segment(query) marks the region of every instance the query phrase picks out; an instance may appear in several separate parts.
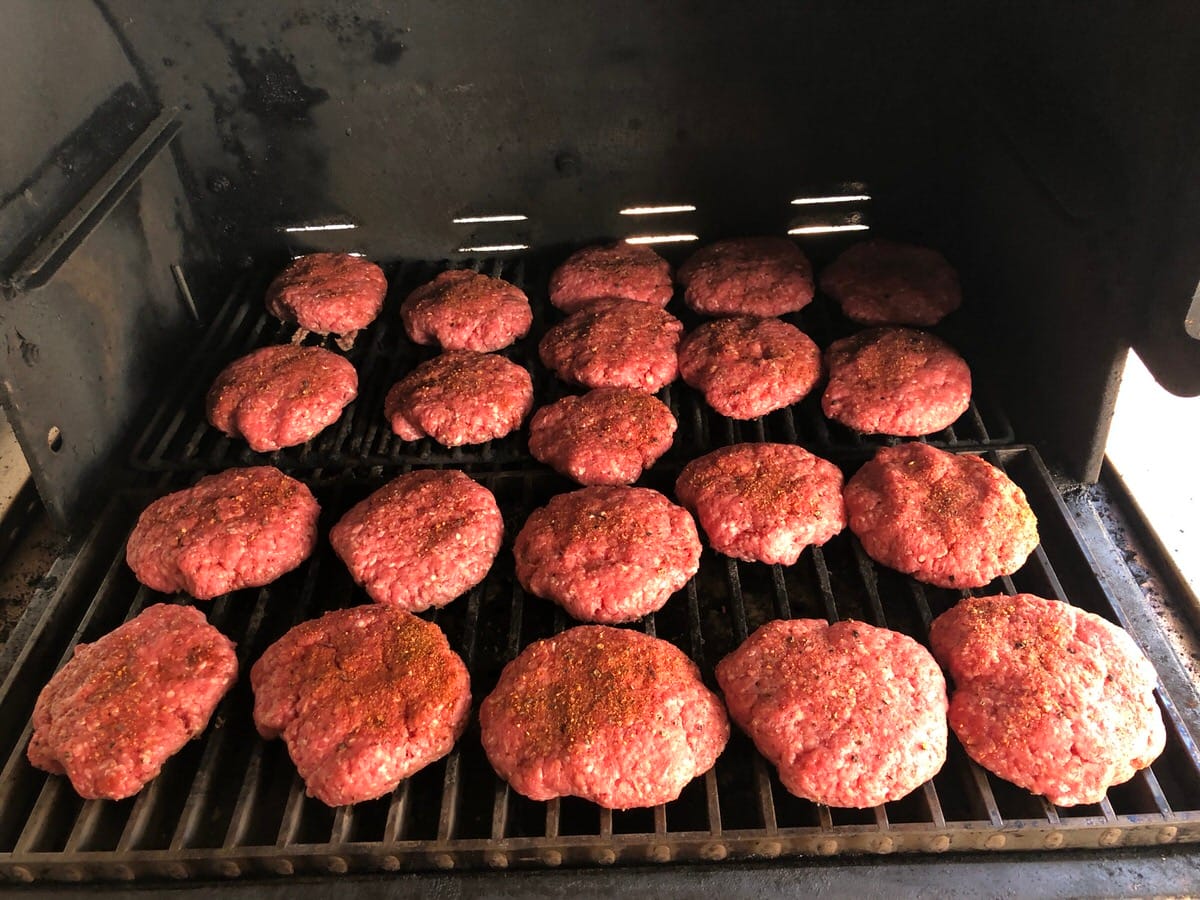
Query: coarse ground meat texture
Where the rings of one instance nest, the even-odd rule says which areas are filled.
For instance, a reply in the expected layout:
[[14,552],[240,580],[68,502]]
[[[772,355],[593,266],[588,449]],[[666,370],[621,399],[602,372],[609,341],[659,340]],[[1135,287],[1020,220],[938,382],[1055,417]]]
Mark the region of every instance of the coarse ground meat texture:
[[519,794],[538,801],[573,795],[612,809],[655,806],[676,799],[689,781],[712,768],[729,738],[729,725],[721,701],[703,685],[697,667],[676,646],[639,632],[605,626],[580,626],[529,646],[503,669],[497,686],[480,707],[481,742],[493,767]]
[[597,388],[582,396],[568,396],[536,411],[530,423],[529,448],[535,458],[583,485],[632,483],[670,448],[678,423],[668,407],[654,396],[629,388]]
[[845,528],[846,520],[842,496],[843,476],[836,466],[796,445],[772,443],[744,443],[721,448],[688,463],[675,484],[675,494],[684,506],[694,512],[714,551],[743,560],[792,566],[806,546],[822,545]]
[[307,486],[269,466],[230,469],[201,479],[193,486],[157,499],[142,512],[127,542],[126,560],[140,582],[154,590],[167,593],[183,591],[203,601],[238,589],[266,585],[300,565],[315,549],[320,507]]
[[282,737],[310,795],[332,807],[360,802],[388,794],[403,780],[448,754],[468,724],[471,700],[468,671],[439,628],[397,608],[369,605],[335,611],[294,627],[266,650],[251,669],[255,725],[264,739]]
[[1152,692],[1158,680],[1154,668],[1127,633],[1100,617],[1062,603],[1027,594],[966,598],[932,622],[930,638],[934,653],[949,672],[955,688],[950,702],[949,723],[970,757],[990,771],[1061,806],[1100,802],[1109,786],[1125,782],[1163,753],[1166,737],[1163,719]]
[[1020,488],[1007,475],[977,456],[956,455],[917,442],[880,449],[848,482],[844,493],[850,528],[858,537],[866,553],[875,561],[927,583],[946,588],[977,588],[1018,570],[1039,543],[1036,518]]
[[950,345],[928,333],[905,328],[875,328],[835,342],[826,351],[829,379],[822,398],[822,408],[826,416],[862,433],[901,436],[919,436],[938,431],[954,423],[968,408],[971,395],[971,373],[965,361]]
[[776,316],[800,310],[811,302],[814,292],[811,264],[800,248],[789,239],[780,237],[752,237],[719,241],[697,251],[678,269],[677,280],[685,287],[684,302],[696,312],[709,315],[729,315]]
[[164,763],[207,726],[216,705],[236,681],[238,665],[233,643],[207,622],[203,614],[195,608],[157,603],[92,644],[78,644],[71,660],[51,678],[38,697],[33,714],[33,734],[26,753],[32,765],[55,774],[66,774],[78,794],[87,799],[121,799],[134,795],[159,774]]
[[384,413],[394,433],[403,440],[414,441],[427,436],[447,447],[481,443],[504,436],[519,428],[533,406],[533,380],[524,368],[501,356],[470,351],[448,351],[421,364],[391,388],[385,398]]
[[494,497],[489,490],[458,470],[418,470],[397,477],[348,511],[330,531],[329,541],[356,581],[377,602],[414,612],[444,606],[483,580],[500,548],[504,524]]
[[439,346],[446,350],[466,350],[489,352],[505,348],[528,333],[532,323],[532,313],[527,296],[521,289],[505,281],[466,270],[453,270],[441,273],[432,281],[415,289],[401,304],[400,313],[406,333],[417,344]]
[[338,354],[321,348],[284,345],[260,348],[231,363],[217,377],[206,396],[206,413],[210,424],[230,437],[243,437],[255,452],[268,452],[305,443],[340,418],[343,410],[357,395],[358,377],[353,365]]
[[386,277],[379,266],[363,258],[348,253],[315,253],[294,259],[268,286],[265,303],[269,313],[286,322],[295,322],[306,330],[320,334],[351,335],[372,323],[381,311],[387,288]]
[[649,304],[636,301],[609,298],[594,301],[548,330],[538,346],[542,362],[564,380],[590,388],[605,387],[626,387],[652,393],[675,380],[678,374],[677,351],[682,324],[670,314]]
[[740,316],[707,322],[681,339],[678,355],[680,375],[687,384],[702,392],[708,405],[721,415],[740,420],[756,418],[799,401],[813,388],[821,374],[821,353],[816,344],[797,328],[778,319]]
[[865,325],[883,325],[887,324],[932,326],[961,305],[961,291],[957,274],[941,254],[930,248],[880,239],[854,244],[822,271],[820,281],[822,290],[839,303],[848,318]]
[[591,246],[575,252],[552,273],[549,283],[549,300],[554,307],[570,313],[597,299],[615,297],[647,303],[660,308],[666,306],[673,294],[670,264],[651,248],[619,242],[608,246]]
[[902,798],[937,774],[945,763],[948,737],[946,683],[937,663],[926,649],[906,635],[852,620],[829,624],[822,620],[802,619],[767,622],[716,666],[716,675],[732,719],[750,736],[764,757],[778,767],[781,783],[794,795],[834,807],[866,808]]
[[532,512],[515,540],[514,553],[518,581],[529,592],[558,604],[579,621],[611,624],[629,622],[658,609],[697,572],[702,548],[691,514],[654,490],[623,486],[594,486],[553,497],[548,504]]

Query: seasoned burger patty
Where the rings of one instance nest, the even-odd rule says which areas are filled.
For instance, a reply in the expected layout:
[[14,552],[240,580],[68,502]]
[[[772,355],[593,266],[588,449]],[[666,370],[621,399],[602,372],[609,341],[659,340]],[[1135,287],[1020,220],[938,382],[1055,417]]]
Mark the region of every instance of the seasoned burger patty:
[[26,753],[31,764],[54,774],[66,774],[77,792],[84,798],[117,800],[131,796],[159,774],[164,763],[205,728],[216,706],[236,680],[238,667],[233,643],[212,627],[198,609],[157,603],[92,644],[78,644],[71,660],[51,678],[38,697],[33,714],[33,734]]
[[1152,666],[1127,633],[1099,617],[1056,601],[1021,593],[1015,596],[967,597],[932,623],[930,637],[933,652],[949,672],[955,687],[949,710],[949,724],[972,759],[997,775],[1063,806],[1100,802],[1110,785],[1123,783],[1158,757],[1165,747],[1165,724],[1152,692],[1158,679]]
[[666,312],[644,302],[609,298],[593,301],[548,330],[538,345],[541,361],[562,379],[592,388],[608,386],[633,388],[652,394],[678,377],[677,350],[682,324]]
[[532,313],[528,299],[521,289],[505,281],[466,270],[454,270],[441,273],[432,281],[415,289],[402,303],[400,313],[406,333],[414,342],[424,345],[436,345],[446,350],[465,350],[489,352],[505,348],[528,333],[532,323]]
[[529,446],[532,456],[583,485],[632,483],[670,448],[678,424],[669,408],[655,397],[630,388],[597,388],[582,396],[567,396],[535,412],[530,424]]
[[335,611],[294,627],[267,649],[251,670],[256,728],[265,739],[283,738],[309,794],[332,807],[377,798],[393,790],[404,779],[449,753],[467,725],[471,702],[468,671],[437,626],[396,608],[369,605]]
[[850,529],[858,536],[866,553],[878,562],[930,584],[950,588],[979,587],[1019,569],[1039,542],[1036,519],[1021,489],[1000,470],[976,456],[956,455],[917,442],[883,448],[848,481],[844,494]]
[[746,443],[721,448],[690,462],[681,473],[674,488],[681,503],[695,514],[714,551],[743,560],[793,565],[807,545],[822,545],[845,527],[845,513],[842,497],[843,476],[836,466],[795,445],[770,443]]
[[673,293],[670,265],[651,248],[619,242],[608,246],[593,246],[576,251],[550,275],[549,298],[553,306],[570,313],[597,299],[620,298],[647,303],[662,308],[668,303]]
[[678,269],[677,280],[685,287],[684,302],[696,312],[711,315],[727,315],[776,316],[800,310],[812,301],[814,290],[811,265],[803,252],[790,239],[779,237],[752,237],[719,241],[697,251]]
[[183,591],[204,601],[231,591],[265,585],[299,566],[315,549],[320,508],[307,486],[270,466],[231,469],[200,479],[193,487],[166,495],[150,504],[141,514],[128,540],[126,559],[138,580],[153,590],[168,593]]
[[514,550],[517,579],[527,591],[559,604],[579,621],[607,623],[628,622],[658,609],[697,572],[702,547],[691,515],[654,490],[622,486],[594,486],[553,497],[547,505],[532,512],[516,539]]
[[905,328],[875,328],[835,342],[826,351],[829,380],[822,398],[822,409],[828,417],[860,432],[901,436],[918,436],[938,431],[954,423],[969,407],[971,392],[971,375],[967,364],[952,347],[931,334]]
[[685,382],[703,393],[707,404],[720,414],[739,420],[756,418],[799,401],[813,388],[821,374],[821,353],[816,344],[797,328],[778,319],[740,316],[707,322],[684,337],[679,346],[678,357],[680,374]]
[[822,271],[820,281],[822,290],[839,303],[848,318],[865,325],[883,325],[887,324],[932,326],[961,305],[961,292],[957,274],[941,254],[930,248],[880,239],[874,239],[853,245]]
[[489,490],[458,470],[418,470],[397,477],[348,511],[329,533],[330,545],[347,566],[356,583],[361,584],[374,601],[414,612],[444,606],[483,580],[500,548],[504,525],[496,501]]
[[497,686],[480,707],[481,742],[493,767],[519,794],[540,801],[562,796],[577,796],[608,808],[648,807],[676,799],[689,781],[711,768],[727,742],[730,727],[719,699],[702,684],[697,667],[674,645],[642,633],[605,626],[580,626],[529,646],[503,669]]
[[268,452],[305,443],[340,418],[343,410],[357,395],[358,377],[353,365],[339,354],[320,348],[286,345],[260,348],[233,362],[218,375],[206,397],[207,419],[214,427],[231,437],[243,437],[255,452]]
[[447,447],[481,443],[505,436],[519,427],[532,408],[533,390],[531,377],[525,369],[501,356],[470,351],[448,351],[419,365],[391,388],[385,398],[384,413],[396,435],[411,442],[427,436]]
[[822,620],[769,621],[716,666],[716,675],[732,719],[749,735],[765,758],[778,767],[781,782],[794,795],[831,806],[865,808],[900,799],[933,777],[945,763],[947,746],[946,681],[927,649],[903,634],[851,620],[830,625]]
[[387,289],[386,277],[379,266],[363,258],[343,253],[315,253],[294,259],[268,286],[265,302],[268,312],[286,322],[295,322],[306,330],[320,334],[350,335],[372,323],[380,312]]

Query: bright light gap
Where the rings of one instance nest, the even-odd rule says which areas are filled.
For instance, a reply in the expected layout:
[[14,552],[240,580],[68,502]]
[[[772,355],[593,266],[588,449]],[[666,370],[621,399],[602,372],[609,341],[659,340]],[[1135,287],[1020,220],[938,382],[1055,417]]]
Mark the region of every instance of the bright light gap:
[[331,224],[311,225],[289,226],[282,229],[288,233],[350,230],[359,227],[353,223],[329,223]]
[[698,235],[692,234],[665,234],[663,235],[651,235],[635,236],[626,238],[625,242],[632,245],[654,244],[698,241]]
[[524,215],[516,214],[502,214],[498,215],[476,216],[459,217],[452,220],[453,224],[474,224],[489,223],[512,222],[526,221],[528,217]]
[[697,206],[681,204],[679,205],[647,206],[626,208],[619,211],[620,215],[638,216],[643,215],[666,214],[690,212],[696,211]]
[[791,201],[791,205],[814,205],[866,201],[871,199],[870,195],[862,194],[855,195],[845,195],[814,197],[796,198]]
[[522,244],[500,244],[496,245],[484,245],[458,248],[456,252],[463,253],[485,253],[511,251],[528,249],[530,245]]
[[838,232],[859,231],[869,230],[869,226],[864,224],[847,224],[845,225],[820,225],[799,227],[787,230],[789,235],[815,234]]

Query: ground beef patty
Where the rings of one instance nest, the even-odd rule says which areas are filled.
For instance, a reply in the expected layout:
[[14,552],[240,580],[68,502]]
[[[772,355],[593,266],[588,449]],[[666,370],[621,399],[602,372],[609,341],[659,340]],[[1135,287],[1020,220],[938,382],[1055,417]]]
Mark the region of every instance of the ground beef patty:
[[296,322],[301,328],[320,334],[351,335],[373,322],[380,312],[387,289],[386,277],[379,266],[361,257],[343,253],[315,253],[294,259],[268,286],[265,303],[269,313],[286,322]]
[[647,303],[662,308],[669,302],[673,294],[670,265],[651,248],[619,242],[608,246],[592,246],[575,252],[552,273],[549,284],[549,298],[552,305],[570,313],[600,298],[620,298]]
[[1021,489],[1002,472],[977,456],[956,455],[917,442],[883,448],[848,481],[844,494],[850,529],[857,535],[868,555],[878,562],[927,583],[946,588],[979,587],[1019,569],[1039,542],[1036,519]]
[[719,241],[697,251],[678,269],[677,280],[685,287],[684,302],[696,312],[711,315],[729,315],[776,316],[800,310],[812,301],[814,290],[811,265],[803,252],[790,239],[779,237],[752,237]]
[[305,443],[340,418],[342,411],[357,395],[358,377],[353,365],[338,354],[321,348],[285,345],[260,348],[233,362],[218,375],[205,398],[208,422],[230,437],[243,437],[255,452],[268,452]]
[[583,485],[632,483],[670,448],[678,424],[669,408],[654,396],[629,388],[598,388],[582,396],[567,396],[535,412],[530,424],[529,447],[533,457]]
[[264,739],[282,737],[310,795],[332,807],[377,798],[393,790],[399,782],[449,753],[467,725],[471,702],[468,671],[437,626],[398,609],[369,605],[335,611],[294,627],[267,649],[251,669],[255,725]]
[[685,336],[680,344],[678,356],[680,375],[685,382],[703,393],[707,404],[722,415],[741,420],[756,418],[799,401],[813,388],[821,374],[821,353],[816,344],[797,328],[778,319],[740,316],[706,323]]
[[793,795],[831,806],[865,808],[902,798],[935,775],[945,762],[947,745],[946,684],[938,665],[926,649],[906,635],[851,620],[828,625],[824,620],[802,619],[769,621],[717,665],[716,674],[732,719],[749,735],[765,758],[778,767],[781,782]]
[[674,488],[681,503],[695,514],[714,551],[746,561],[793,565],[807,545],[823,545],[845,527],[841,471],[834,465],[795,445],[771,443],[746,443],[721,448],[690,462],[681,473]]
[[531,377],[525,369],[501,356],[470,351],[448,351],[419,365],[391,388],[385,398],[384,413],[394,433],[404,440],[413,441],[427,436],[447,447],[481,443],[505,436],[519,427],[532,408],[533,390]]
[[141,514],[128,540],[126,559],[138,580],[153,590],[169,593],[183,591],[202,601],[242,588],[264,586],[300,565],[315,549],[320,508],[307,486],[270,466],[231,469],[200,479],[193,487],[166,495],[150,504]]
[[236,680],[238,667],[233,643],[212,627],[198,609],[157,603],[94,643],[77,645],[72,659],[42,689],[33,711],[33,734],[26,753],[32,765],[53,773],[67,775],[76,791],[84,798],[117,800],[131,796],[159,774],[164,763],[205,728],[216,706]]
[[532,512],[515,540],[514,551],[517,579],[527,591],[556,603],[581,622],[626,623],[658,609],[697,572],[702,548],[694,522],[688,512],[654,490],[624,486],[594,486],[553,497],[547,505]]
[[879,239],[854,244],[821,272],[820,282],[822,290],[839,303],[848,318],[866,325],[894,324],[932,326],[961,305],[961,293],[957,273],[939,252],[930,248]]
[[971,375],[967,364],[953,348],[933,335],[905,328],[875,328],[835,342],[825,351],[829,379],[822,398],[822,408],[826,416],[860,432],[901,436],[918,436],[938,431],[954,423],[969,407],[971,392]]
[[373,600],[413,612],[444,606],[483,580],[500,548],[504,524],[492,492],[458,470],[418,470],[397,477],[348,511],[329,533],[330,545],[347,566],[356,583],[362,585]]
[[538,345],[541,361],[562,379],[591,388],[608,386],[633,388],[652,394],[678,377],[677,350],[682,324],[668,313],[649,304],[636,301],[609,298],[594,301],[548,330]]
[[1158,757],[1165,745],[1164,721],[1152,693],[1158,678],[1152,666],[1127,633],[1099,617],[1053,600],[1025,594],[1013,596],[967,597],[932,623],[930,637],[934,654],[946,666],[955,685],[948,722],[972,759],[992,772],[1062,806],[1100,802],[1110,785],[1123,783]]
[[674,645],[642,633],[605,626],[580,626],[529,646],[503,670],[496,688],[480,706],[481,741],[492,766],[518,793],[538,801],[573,795],[612,809],[653,806],[676,799],[688,781],[710,769],[728,741],[729,726],[721,701],[702,684],[697,666]]
[[528,333],[532,323],[532,313],[528,299],[521,289],[505,281],[466,270],[454,270],[441,273],[432,281],[415,289],[402,303],[399,314],[409,337],[418,344],[439,346],[446,350],[466,350],[489,352],[505,348]]

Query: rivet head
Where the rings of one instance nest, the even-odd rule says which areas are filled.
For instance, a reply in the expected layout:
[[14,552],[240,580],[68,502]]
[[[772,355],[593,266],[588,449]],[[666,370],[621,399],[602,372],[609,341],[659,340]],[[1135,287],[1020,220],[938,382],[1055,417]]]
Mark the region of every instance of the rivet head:
[[946,835],[939,835],[930,839],[927,845],[929,850],[933,852],[944,852],[950,848],[950,838]]
[[338,856],[334,856],[327,859],[325,866],[328,871],[333,874],[345,874],[349,868],[348,862],[345,858]]
[[825,856],[832,855],[837,852],[839,845],[837,841],[833,839],[824,839],[819,841],[816,848],[818,853]]
[[654,862],[663,863],[669,862],[672,857],[671,848],[665,845],[657,845],[652,848],[650,852],[650,857]]
[[188,867],[181,863],[169,863],[165,868],[166,875],[172,879],[181,880],[185,879],[189,877],[189,872]]
[[1121,830],[1114,828],[1110,828],[1102,832],[1100,836],[1099,841],[1102,846],[1113,846],[1119,842],[1121,838]]
[[756,847],[756,853],[761,856],[768,858],[774,858],[779,856],[782,852],[782,844],[778,841],[762,841]]
[[598,850],[595,855],[595,860],[602,865],[612,865],[616,860],[616,855],[615,851],[609,848],[603,848],[605,849]]
[[712,861],[717,861],[725,859],[728,853],[727,847],[722,843],[711,843],[703,846],[700,851],[702,858]]
[[435,855],[433,859],[434,865],[439,868],[446,870],[453,869],[455,865],[455,861],[451,854],[441,853]]
[[986,839],[985,844],[985,848],[993,850],[998,850],[1005,847],[1007,840],[1005,835],[1001,834],[993,834]]
[[508,858],[506,854],[496,851],[485,854],[485,861],[488,866],[495,869],[500,869],[507,868],[508,864]]
[[1060,832],[1052,832],[1047,834],[1044,840],[1044,845],[1049,848],[1056,848],[1062,846],[1064,842],[1064,835]]
[[230,878],[236,878],[240,876],[242,871],[240,865],[234,861],[229,860],[219,863],[218,870],[222,876]]
[[1158,842],[1163,843],[1168,843],[1172,841],[1176,838],[1178,830],[1177,827],[1172,825],[1173,826],[1165,826],[1158,831],[1157,838]]
[[16,880],[27,883],[31,883],[34,879],[33,873],[28,867],[22,866],[15,866],[10,870],[12,875]]
[[885,836],[877,839],[873,844],[873,848],[875,852],[885,854],[894,852],[895,846],[895,841],[890,837]]
[[117,879],[129,881],[133,880],[135,876],[134,870],[130,866],[121,864],[114,867],[111,871],[112,875]]
[[542,859],[545,864],[552,867],[556,867],[561,865],[563,861],[563,857],[561,852],[557,850],[547,850],[542,855]]
[[294,872],[294,866],[291,860],[285,859],[272,860],[270,867],[274,873],[282,875],[292,875]]
[[380,867],[386,871],[397,871],[401,866],[401,862],[398,857],[391,855],[386,855],[380,861]]

